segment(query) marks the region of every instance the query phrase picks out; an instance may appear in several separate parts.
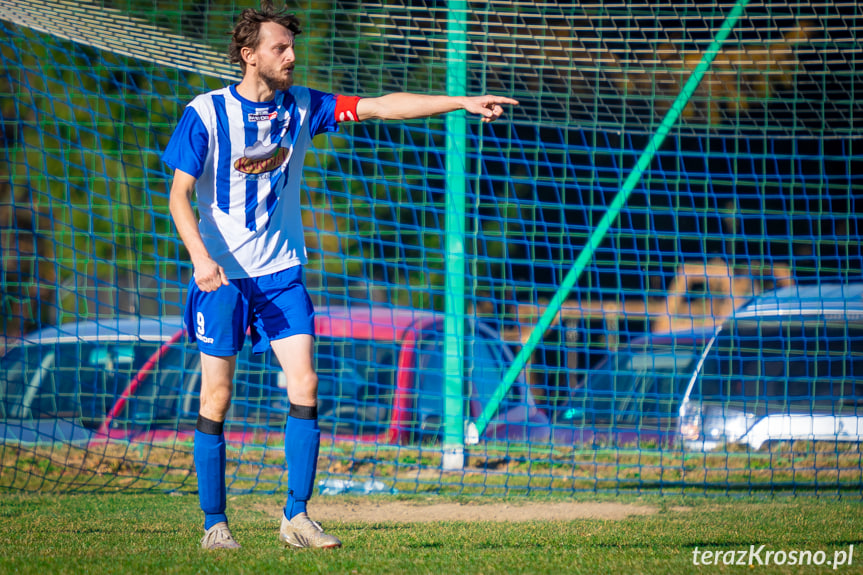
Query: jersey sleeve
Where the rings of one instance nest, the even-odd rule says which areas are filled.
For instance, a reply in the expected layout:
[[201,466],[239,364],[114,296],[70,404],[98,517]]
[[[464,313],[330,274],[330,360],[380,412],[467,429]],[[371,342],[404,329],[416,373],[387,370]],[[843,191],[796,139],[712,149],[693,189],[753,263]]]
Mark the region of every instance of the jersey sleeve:
[[209,140],[209,135],[205,126],[196,110],[192,106],[187,106],[162,156],[162,161],[174,170],[178,169],[197,178],[201,176],[207,156]]
[[338,123],[345,121],[356,121],[356,102],[361,98],[354,96],[346,96],[327,93],[309,89],[311,100],[311,112],[310,131],[313,136],[321,133],[338,131]]

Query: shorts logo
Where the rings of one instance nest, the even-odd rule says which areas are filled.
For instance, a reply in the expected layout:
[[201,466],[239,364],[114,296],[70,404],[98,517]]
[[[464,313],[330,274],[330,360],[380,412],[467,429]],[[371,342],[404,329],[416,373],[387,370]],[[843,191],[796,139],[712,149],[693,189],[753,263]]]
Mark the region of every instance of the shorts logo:
[[205,343],[211,344],[215,341],[213,338],[205,336],[205,320],[202,312],[197,312],[196,320],[197,326],[197,336],[199,340]]

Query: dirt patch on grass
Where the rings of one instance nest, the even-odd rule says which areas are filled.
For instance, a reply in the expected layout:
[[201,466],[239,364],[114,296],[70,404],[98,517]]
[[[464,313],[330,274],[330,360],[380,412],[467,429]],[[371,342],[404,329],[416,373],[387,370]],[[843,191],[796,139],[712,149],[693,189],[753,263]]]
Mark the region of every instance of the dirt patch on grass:
[[[405,523],[447,521],[508,521],[512,522],[591,519],[598,520],[621,520],[629,516],[650,515],[657,513],[660,509],[654,506],[606,502],[562,502],[514,503],[510,502],[474,503],[442,502],[438,503],[395,501],[390,502],[373,500],[367,501],[357,500],[343,501],[321,497],[317,497],[310,502],[310,514],[315,520],[329,522],[392,522]],[[266,509],[277,517],[281,510]]]

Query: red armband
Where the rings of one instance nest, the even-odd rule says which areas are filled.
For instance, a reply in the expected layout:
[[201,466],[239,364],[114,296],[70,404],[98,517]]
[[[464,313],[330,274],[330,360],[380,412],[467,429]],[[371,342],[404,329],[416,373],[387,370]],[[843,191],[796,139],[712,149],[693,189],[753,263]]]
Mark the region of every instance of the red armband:
[[358,96],[350,96],[336,95],[335,118],[336,122],[353,121],[359,121],[357,113],[357,104],[361,98]]

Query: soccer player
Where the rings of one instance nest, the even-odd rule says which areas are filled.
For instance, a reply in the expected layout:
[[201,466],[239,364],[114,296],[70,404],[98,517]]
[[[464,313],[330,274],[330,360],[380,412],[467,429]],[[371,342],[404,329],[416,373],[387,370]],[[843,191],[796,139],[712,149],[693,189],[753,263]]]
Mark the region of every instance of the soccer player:
[[[163,161],[174,170],[169,209],[195,270],[188,289],[185,323],[190,341],[196,342],[201,355],[202,379],[200,409],[195,432],[194,455],[205,533],[200,545],[206,549],[239,548],[227,525],[225,471],[226,459],[223,423],[230,405],[236,359],[249,329],[254,352],[261,353],[271,346],[285,373],[290,407],[286,428],[285,451],[288,470],[288,494],[279,534],[280,542],[293,548],[338,548],[342,542],[308,517],[307,504],[313,489],[320,438],[317,416],[317,376],[313,368],[314,310],[303,280],[303,266],[307,261],[300,208],[300,180],[306,151],[315,135],[337,130],[339,122],[421,118],[463,109],[489,122],[501,117],[504,104],[517,105],[517,100],[498,96],[456,97],[398,93],[366,98],[331,94],[293,85],[295,61],[294,40],[301,31],[298,18],[264,0],[260,9],[243,9],[233,30],[230,57],[242,70],[242,82],[198,96],[187,106],[164,153]],[[198,222],[191,201],[193,190],[197,196]]]

